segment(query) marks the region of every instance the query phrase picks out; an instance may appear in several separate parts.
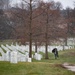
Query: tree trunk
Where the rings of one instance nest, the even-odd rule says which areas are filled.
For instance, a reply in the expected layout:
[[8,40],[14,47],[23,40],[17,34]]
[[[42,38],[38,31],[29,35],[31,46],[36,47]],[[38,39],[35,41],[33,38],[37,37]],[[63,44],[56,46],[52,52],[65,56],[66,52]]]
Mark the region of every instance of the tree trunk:
[[37,53],[37,42],[35,42],[35,53]]
[[29,31],[29,35],[30,33],[29,40],[29,57],[32,58],[32,28],[31,30],[32,22],[32,2],[31,4],[32,0],[30,0],[30,18]]
[[46,34],[45,37],[46,35],[46,40],[45,51],[46,55],[45,53],[45,59],[49,59],[48,56],[48,43],[47,36],[47,32]]

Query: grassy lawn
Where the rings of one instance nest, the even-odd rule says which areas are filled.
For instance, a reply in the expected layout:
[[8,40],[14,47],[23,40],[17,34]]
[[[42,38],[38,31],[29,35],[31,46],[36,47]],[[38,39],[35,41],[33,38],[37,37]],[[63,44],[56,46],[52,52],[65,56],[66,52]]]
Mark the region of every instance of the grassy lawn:
[[[51,53],[49,53],[49,59],[47,59],[47,60],[43,58],[41,61],[37,61],[33,59],[33,62],[30,63],[26,62],[20,62],[17,64],[12,64],[8,62],[0,62],[0,75],[75,75],[75,72],[72,72],[64,68],[63,68],[61,64],[62,64],[66,62],[71,64],[75,64],[75,50],[67,50],[63,51],[60,51],[59,54],[59,58],[58,59],[54,59],[54,55]],[[43,55],[44,57],[44,54]]]
[[8,39],[10,40],[0,40],[0,45],[4,44],[3,45],[9,44],[7,45],[11,45],[13,41],[13,44],[15,44],[16,40],[12,40]]

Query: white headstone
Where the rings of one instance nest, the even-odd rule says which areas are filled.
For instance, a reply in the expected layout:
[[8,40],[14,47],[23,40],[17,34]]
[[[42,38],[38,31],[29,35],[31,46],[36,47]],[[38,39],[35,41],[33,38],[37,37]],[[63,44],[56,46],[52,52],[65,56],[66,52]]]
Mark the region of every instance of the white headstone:
[[17,52],[16,51],[12,51],[10,54],[10,62],[13,63],[18,63],[17,58]]
[[10,61],[10,51],[7,51],[5,55],[6,55],[6,59],[4,60],[9,61]]
[[22,62],[26,62],[27,60],[26,61],[26,56],[22,54],[21,56],[21,60]]
[[32,59],[30,58],[28,58],[28,62],[32,62]]
[[34,59],[39,60],[41,60],[42,56],[41,54],[35,53],[34,58]]

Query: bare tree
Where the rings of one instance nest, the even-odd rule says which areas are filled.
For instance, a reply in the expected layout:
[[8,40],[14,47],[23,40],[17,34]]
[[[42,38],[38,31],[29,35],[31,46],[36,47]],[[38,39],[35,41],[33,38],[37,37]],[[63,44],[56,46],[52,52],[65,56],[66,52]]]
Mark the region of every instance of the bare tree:
[[[17,7],[16,11],[14,8],[15,12],[12,11],[14,15],[15,18],[13,18],[16,22],[16,29],[18,34],[18,38],[22,38],[22,41],[25,42],[25,40],[29,42],[29,57],[32,57],[32,43],[35,42],[36,47],[36,51],[34,52],[37,52],[37,46],[38,44],[42,44],[42,42],[44,46],[45,44],[45,57],[46,59],[50,58],[48,56],[48,45],[49,45],[51,40],[58,40],[56,39],[62,37],[62,35],[60,34],[63,33],[64,28],[62,27],[64,26],[60,26],[61,24],[62,19],[60,17],[60,8],[61,6],[60,5],[62,4],[53,2],[48,3],[40,2],[42,3],[37,2],[40,0],[35,1],[37,0],[23,0],[22,4],[19,6],[21,7]],[[36,3],[36,7],[35,5]],[[17,15],[17,19],[16,17]],[[61,30],[61,33],[60,32]]]
[[4,0],[4,8],[6,9],[10,8],[10,0]]
[[3,9],[4,7],[4,0],[0,0],[0,9]]
[[[22,13],[17,13],[17,15],[16,16],[22,20],[25,21],[26,26],[27,24],[28,30],[26,29],[28,32],[27,31],[27,36],[29,36],[28,39],[29,37],[28,43],[29,41],[29,57],[32,57],[32,33],[33,35],[32,31],[33,27],[32,25],[34,17],[33,16],[33,12],[38,5],[37,2],[38,4],[39,0],[35,1],[37,0],[23,0],[22,5],[22,9],[20,6],[21,12]],[[27,11],[27,15],[24,14],[25,9]],[[37,6],[35,6],[36,3]],[[23,4],[24,4],[24,5],[23,6]],[[19,8],[19,7],[18,6],[18,8]]]
[[10,0],[0,0],[0,9],[8,9],[10,4]]
[[[61,21],[59,20],[60,14],[60,8],[61,4],[59,5],[58,6],[59,3],[56,4],[55,2],[46,3],[42,2],[41,5],[42,10],[41,8],[42,11],[43,9],[43,14],[42,15],[43,19],[41,21],[43,24],[43,28],[44,32],[43,30],[44,35],[43,33],[45,39],[42,41],[45,42],[45,58],[48,59],[49,58],[48,55],[48,46],[50,42],[50,40],[55,40],[59,37],[58,34],[59,36],[58,31],[59,33],[58,28],[60,29],[59,24],[57,24]],[[58,19],[57,20],[57,18],[58,18]],[[57,35],[56,36],[56,34],[57,34]]]

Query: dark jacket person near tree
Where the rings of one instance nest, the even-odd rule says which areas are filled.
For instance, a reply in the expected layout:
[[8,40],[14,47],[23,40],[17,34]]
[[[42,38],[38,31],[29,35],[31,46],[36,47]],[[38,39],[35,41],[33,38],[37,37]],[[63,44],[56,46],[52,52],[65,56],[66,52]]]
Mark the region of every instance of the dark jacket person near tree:
[[59,58],[58,53],[58,52],[57,48],[55,48],[52,50],[52,54],[53,52],[56,60],[58,56]]

